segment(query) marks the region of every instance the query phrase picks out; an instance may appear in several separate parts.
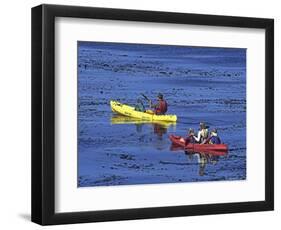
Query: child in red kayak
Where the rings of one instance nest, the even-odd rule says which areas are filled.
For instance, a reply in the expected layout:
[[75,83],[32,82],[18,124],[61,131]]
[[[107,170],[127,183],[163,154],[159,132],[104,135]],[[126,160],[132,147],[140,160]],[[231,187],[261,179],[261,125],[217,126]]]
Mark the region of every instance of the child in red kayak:
[[188,132],[188,134],[186,138],[181,138],[180,141],[185,143],[185,145],[197,143],[196,142],[194,138],[195,133],[193,128],[192,130],[191,128],[190,128]]
[[190,128],[188,134],[187,138],[185,140],[185,145],[192,144],[196,143],[196,141],[194,137],[195,135],[194,129]]
[[218,135],[217,130],[218,129],[213,129],[210,134],[210,136],[207,141],[208,144],[221,144],[221,141]]

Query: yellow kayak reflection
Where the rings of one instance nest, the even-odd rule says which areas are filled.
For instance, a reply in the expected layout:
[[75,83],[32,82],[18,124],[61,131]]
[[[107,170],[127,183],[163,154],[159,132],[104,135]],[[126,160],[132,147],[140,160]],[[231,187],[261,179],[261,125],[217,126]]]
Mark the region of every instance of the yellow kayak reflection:
[[115,115],[111,117],[111,124],[157,124],[162,126],[166,128],[168,128],[170,126],[175,126],[176,124],[176,122],[174,121],[154,121],[143,120],[135,118],[119,115]]
[[148,124],[152,125],[154,134],[155,134],[159,137],[162,137],[162,135],[167,133],[167,129],[171,126],[176,126],[176,122],[158,121],[152,121],[142,120],[130,117],[119,115],[115,115],[111,117],[111,124],[113,125],[132,124],[136,125],[137,131],[138,132],[142,132],[142,127],[144,124]]

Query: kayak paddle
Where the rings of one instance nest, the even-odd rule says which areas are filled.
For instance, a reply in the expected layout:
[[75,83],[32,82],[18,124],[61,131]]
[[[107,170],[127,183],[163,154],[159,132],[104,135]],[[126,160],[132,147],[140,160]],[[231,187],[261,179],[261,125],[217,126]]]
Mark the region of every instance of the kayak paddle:
[[145,94],[141,93],[140,93],[149,103],[150,108],[151,108],[152,102]]
[[143,96],[147,101],[151,101],[145,94],[141,93],[140,92],[141,96]]

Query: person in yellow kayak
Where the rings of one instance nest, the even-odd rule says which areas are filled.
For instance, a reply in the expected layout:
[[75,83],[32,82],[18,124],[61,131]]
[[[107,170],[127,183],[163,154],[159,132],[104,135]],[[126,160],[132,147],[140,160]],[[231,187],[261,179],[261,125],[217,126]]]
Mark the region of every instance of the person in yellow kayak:
[[145,105],[144,107],[143,103],[141,99],[138,99],[137,102],[136,106],[135,104],[135,109],[136,111],[145,112],[146,110],[145,109]]
[[199,126],[199,130],[197,136],[198,137],[194,136],[195,141],[201,144],[205,144],[206,143],[208,139],[209,133],[208,129],[205,123],[204,122],[200,122]]
[[150,107],[153,108],[154,108],[154,113],[157,115],[164,115],[168,110],[168,105],[166,101],[163,96],[163,94],[159,93],[157,97],[157,101],[159,101],[155,104],[152,104],[152,102],[150,99]]

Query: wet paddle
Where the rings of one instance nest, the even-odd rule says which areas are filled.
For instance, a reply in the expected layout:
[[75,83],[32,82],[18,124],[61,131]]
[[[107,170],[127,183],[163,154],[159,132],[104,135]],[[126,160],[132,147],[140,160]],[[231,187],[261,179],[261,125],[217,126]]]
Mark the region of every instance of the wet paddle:
[[146,100],[150,102],[151,101],[145,94],[141,93],[140,95],[144,97]]
[[144,97],[148,102],[151,109],[152,102],[145,94],[141,93],[139,94]]
[[[141,93],[139,94],[142,96],[148,101],[150,109],[152,106],[152,102],[145,94]],[[155,113],[151,110],[147,110],[146,112],[152,114],[153,114]]]

